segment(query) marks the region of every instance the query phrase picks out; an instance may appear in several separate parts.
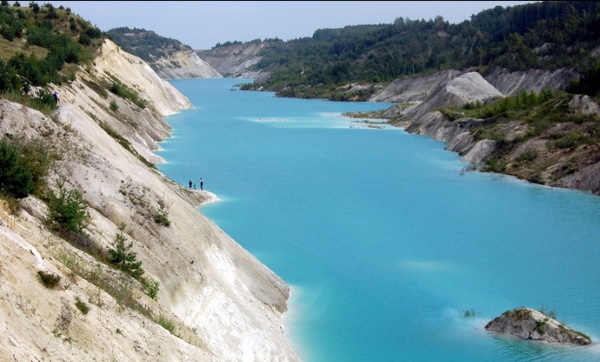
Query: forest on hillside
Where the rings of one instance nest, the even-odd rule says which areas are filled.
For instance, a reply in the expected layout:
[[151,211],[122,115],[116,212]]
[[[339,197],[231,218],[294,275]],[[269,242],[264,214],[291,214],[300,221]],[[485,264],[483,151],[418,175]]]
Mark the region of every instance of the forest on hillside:
[[[265,89],[277,91],[279,95],[294,97],[319,97],[336,87],[351,83],[387,83],[404,76],[425,74],[447,69],[477,68],[481,73],[496,66],[512,70],[573,68],[590,78],[594,76],[599,63],[595,56],[600,44],[600,1],[544,1],[505,8],[500,6],[482,12],[459,24],[451,24],[440,16],[430,20],[415,20],[399,17],[391,24],[349,26],[337,29],[319,29],[311,37],[282,42],[272,42],[265,48],[262,59],[254,68],[272,72],[272,76],[261,86]],[[598,89],[585,89],[593,94]],[[246,89],[253,87],[247,84]]]
[[11,5],[6,1],[1,2],[0,11],[0,93],[10,92],[27,93],[32,86],[43,86],[50,82],[58,84],[73,78],[74,74],[71,65],[76,65],[91,61],[99,43],[96,39],[100,39],[104,35],[100,30],[62,6],[57,8],[48,3],[41,6],[35,2],[30,2],[27,7],[22,7],[18,1]]
[[177,40],[161,36],[152,31],[137,28],[119,27],[110,30],[106,32],[113,41],[128,52],[139,57],[150,64],[160,58],[167,57],[178,51],[191,50],[191,48]]

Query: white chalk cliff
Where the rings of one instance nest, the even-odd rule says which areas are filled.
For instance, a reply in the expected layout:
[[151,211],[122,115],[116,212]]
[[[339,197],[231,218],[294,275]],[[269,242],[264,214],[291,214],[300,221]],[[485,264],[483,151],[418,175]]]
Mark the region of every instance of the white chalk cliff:
[[170,56],[165,58],[160,58],[152,64],[153,67],[161,78],[166,79],[178,79],[201,78],[221,78],[224,76],[202,59],[201,59],[193,50],[177,52]]
[[[207,191],[190,191],[172,181],[127,150],[105,131],[108,127],[129,141],[138,154],[154,163],[162,160],[152,152],[160,148],[158,142],[170,135],[170,128],[163,117],[193,107],[186,98],[161,78],[143,61],[125,52],[107,40],[98,52],[94,66],[80,71],[75,82],[54,88],[62,94],[62,102],[52,117],[5,100],[0,100],[0,130],[2,134],[45,139],[49,151],[60,155],[50,178],[66,177],[68,188],[80,190],[89,204],[90,222],[86,232],[95,243],[105,250],[113,246],[119,224],[126,224],[124,231],[147,275],[158,281],[160,286],[157,301],[143,294],[137,281],[123,276],[48,230],[43,222],[47,214],[45,203],[32,196],[24,199],[22,208],[16,215],[9,212],[6,204],[0,205],[0,360],[107,361],[299,361],[298,356],[287,340],[282,319],[286,312],[290,289],[284,281],[239,245],[197,209],[198,204],[215,198]],[[145,109],[100,88],[98,84],[115,78],[138,92],[149,104]],[[61,276],[58,288],[46,289],[36,275],[40,270]],[[162,209],[167,209],[170,226],[155,223],[152,216]],[[84,315],[75,306],[76,299],[85,302],[91,310]],[[128,307],[127,301],[134,301],[146,314]],[[171,322],[173,334],[155,321]],[[118,111],[110,107],[111,102],[118,104]]]

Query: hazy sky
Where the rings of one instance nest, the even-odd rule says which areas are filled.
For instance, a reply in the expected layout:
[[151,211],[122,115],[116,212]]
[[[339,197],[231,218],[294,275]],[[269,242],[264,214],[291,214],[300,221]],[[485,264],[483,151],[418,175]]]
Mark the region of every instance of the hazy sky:
[[[38,1],[39,4],[50,3],[56,6],[64,5],[104,31],[117,27],[141,28],[153,31],[162,36],[179,40],[196,50],[209,49],[218,43],[230,41],[248,41],[256,39],[277,38],[287,40],[312,36],[315,30],[326,28],[339,28],[349,25],[382,24],[390,24],[400,17],[408,18],[413,20],[432,19],[439,15],[451,23],[459,23],[484,10],[493,8],[498,5],[504,7],[530,3],[535,1],[336,1]],[[22,1],[21,6],[27,6],[29,2]]]

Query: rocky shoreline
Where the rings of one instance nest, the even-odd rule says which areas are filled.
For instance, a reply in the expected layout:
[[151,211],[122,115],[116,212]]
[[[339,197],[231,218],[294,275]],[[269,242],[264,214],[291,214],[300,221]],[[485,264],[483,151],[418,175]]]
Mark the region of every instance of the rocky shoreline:
[[518,308],[505,312],[485,325],[485,329],[489,331],[515,336],[527,340],[555,343],[562,343],[578,345],[588,345],[592,343],[591,338],[580,332],[576,331],[557,321],[556,319],[546,315],[539,311],[529,308]]
[[[574,189],[600,196],[600,148],[596,145],[584,145],[567,149],[552,147],[552,140],[564,136],[564,132],[578,132],[578,128],[592,127],[600,117],[600,104],[589,96],[573,95],[568,102],[568,112],[564,117],[583,120],[582,125],[567,121],[519,145],[511,154],[499,156],[505,144],[516,142],[528,132],[529,126],[521,121],[504,124],[495,119],[451,118],[439,110],[445,107],[457,107],[476,102],[486,103],[501,99],[520,91],[538,91],[548,88],[558,91],[564,90],[572,71],[565,69],[557,71],[541,73],[535,71],[510,73],[498,71],[485,78],[476,72],[443,71],[432,75],[400,79],[374,95],[370,101],[399,103],[383,114],[382,118],[389,119],[390,123],[410,133],[430,136],[435,140],[447,143],[445,149],[459,154],[462,161],[469,164],[468,168],[479,169],[481,165],[497,157],[502,157],[507,166],[501,173],[553,187]],[[497,126],[498,134],[503,134],[503,139],[480,139],[474,135],[481,126]],[[503,93],[494,86],[499,87],[508,93]],[[522,161],[536,161],[527,163]]]

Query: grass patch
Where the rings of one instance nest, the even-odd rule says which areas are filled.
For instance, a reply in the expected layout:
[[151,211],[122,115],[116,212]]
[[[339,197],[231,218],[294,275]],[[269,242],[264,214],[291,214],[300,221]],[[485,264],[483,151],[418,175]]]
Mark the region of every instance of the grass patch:
[[112,93],[122,98],[130,101],[134,104],[140,108],[144,109],[147,107],[147,103],[144,99],[140,98],[138,92],[130,88],[121,82],[115,75],[109,74],[109,76],[113,81],[109,88]]
[[28,57],[33,53],[37,58],[41,59],[45,58],[49,51],[42,47],[34,45],[27,45],[26,40],[22,39],[17,39],[10,41],[0,36],[0,58],[9,59],[15,55],[20,52],[25,53]]
[[175,327],[173,323],[173,322],[168,319],[162,314],[161,314],[156,318],[154,320],[155,322],[167,330],[172,334],[174,334],[174,331]]
[[25,94],[21,94],[21,92],[15,91],[9,91],[3,94],[3,98],[7,100],[12,102],[21,104],[29,108],[35,109],[39,111],[48,117],[50,117],[52,113],[57,107],[53,97],[50,93],[45,91],[40,93],[40,97],[36,97]]
[[104,122],[100,122],[100,125],[103,130],[114,139],[123,147],[137,158],[147,166],[151,168],[156,168],[154,164],[153,164],[148,161],[143,157],[132,147],[131,143],[117,132]]

